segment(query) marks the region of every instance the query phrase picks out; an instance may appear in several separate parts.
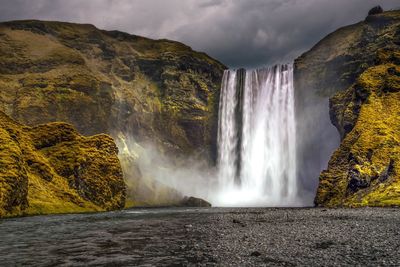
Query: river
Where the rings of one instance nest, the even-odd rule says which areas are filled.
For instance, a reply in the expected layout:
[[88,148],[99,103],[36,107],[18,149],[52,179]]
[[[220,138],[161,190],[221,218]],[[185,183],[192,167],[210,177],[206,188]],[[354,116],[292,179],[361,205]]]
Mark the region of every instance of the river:
[[73,214],[25,217],[0,220],[0,266],[7,266],[55,266],[192,266],[278,266],[319,265],[329,266],[338,265],[400,265],[400,209],[389,208],[337,209],[303,208],[292,209],[282,208],[205,208],[201,209],[169,208],[137,209],[91,214]]

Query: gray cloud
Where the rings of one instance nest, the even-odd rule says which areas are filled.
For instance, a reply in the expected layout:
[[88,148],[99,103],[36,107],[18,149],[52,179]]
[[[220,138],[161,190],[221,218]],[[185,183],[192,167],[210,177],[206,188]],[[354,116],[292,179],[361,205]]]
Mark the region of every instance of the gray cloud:
[[375,5],[379,4],[385,9],[400,8],[399,0],[239,0],[148,0],[144,1],[134,0],[30,0],[0,0],[1,7],[0,14],[0,21],[23,19],[34,19],[68,21],[82,23],[91,23],[102,29],[115,29],[152,38],[167,38],[183,42],[198,50],[205,52],[231,67],[252,67],[290,61],[312,47],[316,42],[335,29],[364,19],[369,9]]

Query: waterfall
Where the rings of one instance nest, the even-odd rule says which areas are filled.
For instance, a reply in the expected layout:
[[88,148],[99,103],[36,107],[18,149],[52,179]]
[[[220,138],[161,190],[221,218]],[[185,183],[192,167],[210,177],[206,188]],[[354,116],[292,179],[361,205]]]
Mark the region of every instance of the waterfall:
[[223,78],[220,99],[218,139],[218,191],[214,203],[219,206],[296,206],[301,205],[298,201],[298,188],[296,176],[296,153],[293,75],[293,65],[279,65],[263,69],[251,70],[225,70]]

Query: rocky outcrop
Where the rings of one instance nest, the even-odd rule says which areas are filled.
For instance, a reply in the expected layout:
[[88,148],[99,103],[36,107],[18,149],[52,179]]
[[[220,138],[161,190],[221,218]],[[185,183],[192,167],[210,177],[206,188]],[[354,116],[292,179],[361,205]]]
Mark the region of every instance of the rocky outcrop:
[[[307,168],[316,162],[320,161],[319,169],[323,167],[333,150],[339,146],[330,159],[327,170],[321,173],[315,201],[317,205],[328,206],[391,205],[398,204],[400,193],[396,190],[398,177],[396,175],[397,133],[399,125],[394,118],[398,114],[397,110],[400,104],[397,94],[397,87],[400,37],[400,11],[370,12],[365,21],[339,29],[322,40],[308,52],[296,60],[295,65],[296,101],[299,126],[300,144],[301,168],[306,169],[301,173],[304,179],[312,179],[319,170]],[[336,127],[339,133],[331,127],[330,122]]]
[[180,206],[187,207],[211,207],[212,205],[208,202],[203,199],[194,197],[184,197],[181,201]]
[[70,124],[62,123],[49,123],[30,127],[19,124],[0,112],[0,211],[0,217],[8,216],[76,212],[100,211],[124,208],[125,198],[125,185],[119,160],[117,155],[118,150],[112,138],[104,134],[87,137],[80,135]]
[[371,9],[370,10],[368,13],[368,15],[376,15],[382,13],[383,13],[383,11],[382,7],[378,5],[379,6],[376,6]]

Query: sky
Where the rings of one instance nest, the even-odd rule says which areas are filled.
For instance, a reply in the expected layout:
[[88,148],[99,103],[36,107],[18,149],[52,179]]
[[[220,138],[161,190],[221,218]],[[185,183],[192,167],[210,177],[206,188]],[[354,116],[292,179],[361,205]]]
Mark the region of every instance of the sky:
[[309,49],[326,35],[340,27],[358,22],[365,18],[370,8],[379,4],[386,10],[393,9],[400,9],[400,0],[394,0],[79,0],[0,0],[0,21],[27,19],[51,20],[93,24],[99,28],[109,30],[118,30],[155,39],[165,38],[182,42],[199,51],[205,52],[230,67],[234,68],[241,67],[254,68],[279,63],[288,63]]

